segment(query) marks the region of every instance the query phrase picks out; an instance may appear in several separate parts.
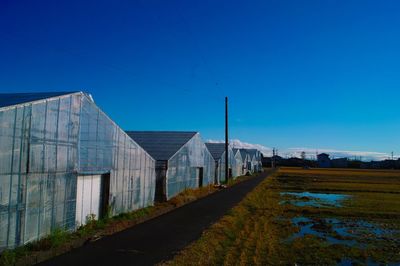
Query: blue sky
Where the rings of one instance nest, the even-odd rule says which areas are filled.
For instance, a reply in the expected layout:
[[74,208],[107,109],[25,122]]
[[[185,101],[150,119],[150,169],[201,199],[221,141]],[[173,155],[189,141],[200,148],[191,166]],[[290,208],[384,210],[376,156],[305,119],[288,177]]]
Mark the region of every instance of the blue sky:
[[91,93],[100,107],[123,128],[135,130],[199,130],[205,139],[223,139],[224,95],[230,96],[231,138],[277,148],[288,153],[294,149],[322,150],[399,153],[398,134],[400,127],[398,104],[400,97],[400,3],[396,1],[222,1],[215,0],[189,1],[15,1],[1,0],[0,8],[0,92],[54,91],[83,90]]

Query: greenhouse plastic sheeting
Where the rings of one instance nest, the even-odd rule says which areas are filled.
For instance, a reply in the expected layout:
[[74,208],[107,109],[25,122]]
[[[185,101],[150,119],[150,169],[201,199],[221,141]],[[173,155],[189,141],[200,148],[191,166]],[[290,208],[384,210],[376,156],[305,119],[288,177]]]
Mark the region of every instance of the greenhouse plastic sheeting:
[[[222,183],[226,182],[225,171],[225,152],[224,152],[219,160],[219,162],[217,170],[217,176],[220,183]],[[237,169],[237,163],[233,152],[231,148],[229,148],[228,151],[228,168],[232,169],[232,176],[235,177],[238,175],[238,174],[235,169]]]
[[198,172],[198,168],[203,168],[203,186],[205,185],[212,184],[214,180],[215,170],[215,163],[210,153],[202,141],[199,134],[197,134],[187,142],[172,158],[168,160],[167,181],[167,200],[188,188],[195,188],[199,186]]
[[0,249],[11,248],[44,237],[57,228],[72,230],[76,229],[75,211],[76,207],[76,187],[78,175],[110,173],[110,204],[112,213],[116,214],[148,206],[153,204],[155,181],[154,160],[145,152],[103,113],[85,93],[74,93],[72,94],[20,105],[0,108]]
[[116,214],[145,207],[153,204],[155,187],[155,161],[123,131],[117,126],[92,103],[89,99],[85,97],[82,103],[80,151],[79,169],[79,173],[104,173],[111,170],[110,191],[111,196],[110,203],[114,214]]
[[244,174],[243,171],[243,161],[241,155],[239,151],[235,152],[237,153],[234,153],[235,164],[235,168],[233,168],[233,176],[236,177]]

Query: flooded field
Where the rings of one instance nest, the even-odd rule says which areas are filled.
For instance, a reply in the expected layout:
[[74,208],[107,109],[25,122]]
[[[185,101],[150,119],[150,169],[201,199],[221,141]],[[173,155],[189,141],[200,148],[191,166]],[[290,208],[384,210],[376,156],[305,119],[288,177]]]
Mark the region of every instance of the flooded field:
[[400,192],[398,172],[392,171],[384,171],[314,170],[307,170],[286,168],[281,170],[278,178],[281,186],[280,201],[292,214],[285,218],[290,221],[294,232],[284,240],[286,245],[301,245],[301,241],[312,237],[318,245],[333,249],[340,249],[343,254],[335,255],[338,265],[356,265],[360,264],[373,265],[400,265],[400,236],[399,209]]
[[227,215],[205,232],[202,237],[168,263],[174,265],[184,265],[195,260],[197,265],[366,265],[400,265],[400,171],[325,169],[282,168],[261,184]]
[[349,195],[329,193],[323,193],[301,192],[281,192],[280,194],[286,200],[281,202],[281,204],[290,204],[301,207],[309,206],[312,207],[341,207],[342,201],[351,197]]

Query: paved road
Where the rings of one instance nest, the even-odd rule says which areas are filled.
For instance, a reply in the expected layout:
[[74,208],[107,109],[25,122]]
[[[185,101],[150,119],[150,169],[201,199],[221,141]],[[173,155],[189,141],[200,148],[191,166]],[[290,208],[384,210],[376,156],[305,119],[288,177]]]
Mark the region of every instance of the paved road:
[[230,209],[243,199],[243,197],[263,180],[269,173],[263,173],[256,177],[215,193],[163,215],[110,236],[108,236],[42,263],[42,265],[153,265],[159,262],[170,259],[179,251],[200,237],[203,231],[218,220]]

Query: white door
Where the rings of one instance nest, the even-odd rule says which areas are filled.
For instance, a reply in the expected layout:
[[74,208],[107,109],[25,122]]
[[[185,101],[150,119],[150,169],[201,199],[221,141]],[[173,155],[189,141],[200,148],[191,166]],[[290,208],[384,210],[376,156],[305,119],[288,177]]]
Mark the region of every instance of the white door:
[[101,175],[85,175],[83,176],[78,176],[77,183],[77,189],[76,212],[76,223],[78,227],[87,223],[87,218],[94,214],[95,220],[99,218],[100,209],[101,189]]

